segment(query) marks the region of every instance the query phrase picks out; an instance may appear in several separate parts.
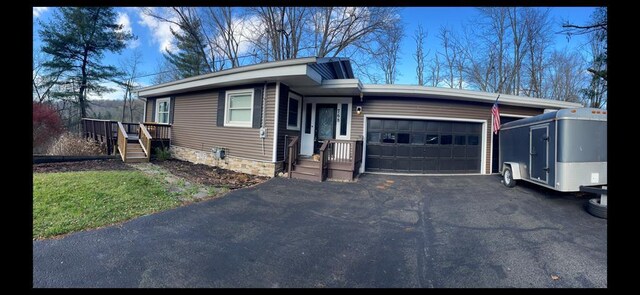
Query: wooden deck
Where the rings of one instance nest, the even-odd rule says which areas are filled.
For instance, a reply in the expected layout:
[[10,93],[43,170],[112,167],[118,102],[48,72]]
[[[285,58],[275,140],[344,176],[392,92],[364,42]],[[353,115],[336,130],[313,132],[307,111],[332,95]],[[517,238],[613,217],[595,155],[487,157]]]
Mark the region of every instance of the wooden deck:
[[108,154],[113,155],[117,150],[124,162],[135,162],[148,161],[156,147],[170,147],[171,135],[171,125],[148,122],[142,123],[126,123],[109,120],[102,120],[87,118],[82,118],[82,133],[84,137],[90,138],[106,145]]

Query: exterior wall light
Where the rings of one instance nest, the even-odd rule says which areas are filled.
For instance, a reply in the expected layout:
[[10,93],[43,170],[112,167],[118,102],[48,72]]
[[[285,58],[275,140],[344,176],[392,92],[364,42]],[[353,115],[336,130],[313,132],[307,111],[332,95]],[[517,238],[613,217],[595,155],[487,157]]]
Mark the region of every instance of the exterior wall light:
[[363,110],[362,106],[356,106],[356,113],[357,115],[361,115],[363,111]]

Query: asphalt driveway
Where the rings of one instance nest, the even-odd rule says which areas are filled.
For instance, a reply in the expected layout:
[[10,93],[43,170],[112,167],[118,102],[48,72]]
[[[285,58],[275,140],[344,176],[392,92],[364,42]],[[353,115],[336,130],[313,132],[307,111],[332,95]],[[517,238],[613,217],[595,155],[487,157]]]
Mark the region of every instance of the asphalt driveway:
[[252,188],[235,191],[220,199],[202,202],[143,217],[115,226],[72,234],[60,239],[33,242],[33,287],[607,287],[607,221],[590,216],[583,208],[586,199],[525,185],[510,189],[503,187],[496,176],[457,176],[419,177],[374,175],[366,174],[357,183],[313,182],[276,178]]

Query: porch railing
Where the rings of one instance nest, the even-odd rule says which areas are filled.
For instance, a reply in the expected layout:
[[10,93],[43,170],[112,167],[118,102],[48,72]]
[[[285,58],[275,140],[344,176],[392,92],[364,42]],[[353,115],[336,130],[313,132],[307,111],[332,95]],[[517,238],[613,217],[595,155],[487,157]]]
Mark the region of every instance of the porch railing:
[[153,137],[150,134],[145,126],[141,122],[139,125],[139,129],[137,130],[141,131],[139,134],[139,142],[141,145],[145,153],[145,155],[148,159],[150,157],[151,149],[151,141]]
[[320,155],[320,164],[319,168],[320,181],[324,181],[326,178],[327,166],[329,162],[329,157],[331,153],[331,152],[327,150],[330,145],[329,140],[325,140],[322,145],[319,151]]
[[94,119],[84,118],[81,120],[82,132],[82,136],[86,138],[90,138],[101,143],[105,144],[107,148],[107,154],[111,155],[114,152],[113,147],[115,143],[117,136],[117,121],[105,120],[100,120]]
[[293,166],[296,163],[299,152],[299,136],[295,136],[291,138],[291,142],[288,144],[287,149],[287,164],[288,178],[291,178],[291,174]]
[[110,120],[103,120],[87,118],[83,118],[81,123],[82,131],[82,136],[86,138],[90,138],[106,145],[108,155],[114,154],[116,150],[116,146],[120,143],[118,138],[118,133],[122,133],[127,135],[129,139],[141,138],[147,135],[141,135],[140,130],[141,126],[145,126],[148,136],[152,143],[147,152],[150,152],[150,149],[159,142],[165,146],[170,144],[171,134],[171,129],[172,125],[151,122],[139,123],[122,122]]
[[362,161],[362,152],[363,142],[359,140],[328,140],[328,155],[327,159],[328,163],[334,163],[345,164],[349,166],[353,172],[354,171],[359,168]]
[[150,122],[145,122],[144,125],[147,129],[150,135],[155,139],[170,139],[171,137],[171,126],[170,124],[166,124]]
[[117,147],[123,161],[126,161],[126,152],[128,137],[126,130],[121,122],[116,122],[118,127],[117,130]]

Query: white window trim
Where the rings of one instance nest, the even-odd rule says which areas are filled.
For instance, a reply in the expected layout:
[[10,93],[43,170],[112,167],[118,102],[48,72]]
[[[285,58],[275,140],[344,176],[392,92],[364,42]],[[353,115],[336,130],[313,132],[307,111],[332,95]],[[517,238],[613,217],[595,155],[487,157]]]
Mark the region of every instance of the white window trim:
[[[225,96],[224,127],[244,127],[251,128],[253,123],[253,114],[254,110],[253,106],[254,102],[254,89],[244,89],[238,90],[226,91]],[[229,117],[230,96],[235,94],[250,94],[251,98],[250,107],[251,112],[250,113],[250,120],[247,122],[237,122],[229,121]]]
[[[171,104],[170,98],[163,98],[161,99],[157,99],[156,101],[155,120],[156,123],[166,124],[170,124],[168,123],[171,122],[170,117],[170,113],[171,107],[170,102]],[[166,123],[162,122],[159,122],[159,107],[161,102],[167,102],[167,121]]]
[[[290,92],[289,95],[287,102],[287,130],[294,130],[299,131],[301,126],[300,127],[301,123],[302,101],[302,97],[294,93]],[[289,125],[289,117],[290,111],[289,113],[290,102],[291,98],[298,101],[298,109],[296,125],[297,126],[293,126]]]
[[[351,132],[352,110],[352,103],[350,100],[349,102],[345,102],[337,103],[336,132],[335,137],[339,140],[350,140],[351,138]],[[341,112],[342,104],[347,104],[348,111],[347,112],[347,131],[346,135],[341,135],[340,132],[341,116]]]

